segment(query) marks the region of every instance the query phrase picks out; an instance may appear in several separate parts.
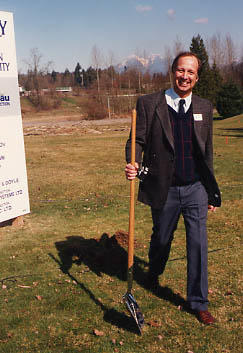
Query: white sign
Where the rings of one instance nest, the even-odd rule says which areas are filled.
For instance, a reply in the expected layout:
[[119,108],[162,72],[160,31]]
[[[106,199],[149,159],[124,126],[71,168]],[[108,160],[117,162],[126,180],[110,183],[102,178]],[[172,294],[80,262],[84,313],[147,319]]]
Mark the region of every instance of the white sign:
[[28,190],[26,167],[23,132],[19,93],[17,65],[15,43],[13,17],[12,13],[0,11],[0,222],[8,220],[30,212]]

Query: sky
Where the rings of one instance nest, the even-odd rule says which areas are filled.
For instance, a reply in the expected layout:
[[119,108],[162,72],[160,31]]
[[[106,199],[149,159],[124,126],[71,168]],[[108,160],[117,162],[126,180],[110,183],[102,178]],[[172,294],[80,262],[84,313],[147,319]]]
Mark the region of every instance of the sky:
[[14,16],[14,22],[18,68],[21,73],[27,71],[25,62],[30,60],[32,48],[37,48],[41,58],[41,62],[43,66],[48,62],[52,62],[51,69],[62,73],[66,69],[73,72],[78,61],[84,70],[92,65],[91,51],[95,45],[103,57],[103,64],[109,62],[109,58],[113,56],[114,64],[133,54],[143,53],[144,51],[148,54],[163,54],[166,46],[172,46],[177,38],[184,44],[185,49],[189,49],[192,37],[200,34],[204,41],[218,33],[223,37],[229,33],[241,54],[243,50],[243,23],[242,19],[243,9],[243,0],[238,0],[142,0],[0,0],[0,11],[12,12]]

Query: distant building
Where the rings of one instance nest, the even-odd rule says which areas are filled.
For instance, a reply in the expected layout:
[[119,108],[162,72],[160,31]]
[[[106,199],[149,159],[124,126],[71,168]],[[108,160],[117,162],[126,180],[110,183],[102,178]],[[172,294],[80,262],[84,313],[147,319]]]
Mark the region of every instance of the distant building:
[[72,92],[72,87],[70,86],[68,87],[57,87],[56,90],[58,92],[67,93],[68,92]]
[[21,86],[19,86],[19,92],[20,96],[24,95],[25,89]]

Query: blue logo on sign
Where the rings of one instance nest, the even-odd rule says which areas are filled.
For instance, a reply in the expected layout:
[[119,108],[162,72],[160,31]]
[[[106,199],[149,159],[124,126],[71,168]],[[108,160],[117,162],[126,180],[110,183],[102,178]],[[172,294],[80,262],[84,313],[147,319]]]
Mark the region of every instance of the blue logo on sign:
[[0,36],[1,38],[4,34],[5,36],[5,29],[7,22],[8,21],[4,21],[0,20]]
[[9,106],[10,104],[10,96],[4,95],[5,94],[0,94],[0,106]]

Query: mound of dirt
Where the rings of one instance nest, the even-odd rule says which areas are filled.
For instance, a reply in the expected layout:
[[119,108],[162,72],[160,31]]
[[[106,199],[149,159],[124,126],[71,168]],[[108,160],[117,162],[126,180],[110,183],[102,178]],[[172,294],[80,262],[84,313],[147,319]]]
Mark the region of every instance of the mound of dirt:
[[[100,243],[104,243],[104,244],[107,248],[114,247],[115,244],[119,244],[122,247],[126,249],[127,249],[129,236],[128,232],[122,230],[118,230],[113,234],[115,235],[110,236],[109,234],[105,233],[98,239],[95,240]],[[134,245],[136,246],[136,239]]]

